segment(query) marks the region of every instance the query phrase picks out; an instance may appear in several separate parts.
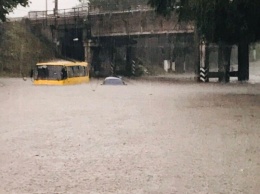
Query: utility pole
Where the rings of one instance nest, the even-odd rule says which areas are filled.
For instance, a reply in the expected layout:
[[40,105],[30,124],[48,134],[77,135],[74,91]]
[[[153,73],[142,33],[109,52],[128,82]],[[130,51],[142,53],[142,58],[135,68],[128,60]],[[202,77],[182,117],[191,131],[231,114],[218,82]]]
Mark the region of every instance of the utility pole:
[[54,42],[56,46],[57,52],[58,50],[58,44],[59,46],[58,39],[58,22],[57,20],[59,16],[58,15],[58,0],[55,0],[54,3],[55,3],[54,10],[55,24],[54,38]]
[[46,26],[47,26],[48,12],[48,0],[44,0],[46,1]]
[[56,17],[58,13],[58,0],[55,0],[54,14]]
[[46,16],[47,18],[48,6],[48,0],[46,0]]

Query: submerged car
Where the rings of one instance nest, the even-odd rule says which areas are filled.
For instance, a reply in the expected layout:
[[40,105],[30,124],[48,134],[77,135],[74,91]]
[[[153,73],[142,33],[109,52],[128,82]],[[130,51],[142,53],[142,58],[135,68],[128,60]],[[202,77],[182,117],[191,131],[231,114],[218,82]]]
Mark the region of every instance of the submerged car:
[[103,85],[126,85],[122,79],[121,77],[115,77],[109,76],[111,77],[106,77],[102,84]]

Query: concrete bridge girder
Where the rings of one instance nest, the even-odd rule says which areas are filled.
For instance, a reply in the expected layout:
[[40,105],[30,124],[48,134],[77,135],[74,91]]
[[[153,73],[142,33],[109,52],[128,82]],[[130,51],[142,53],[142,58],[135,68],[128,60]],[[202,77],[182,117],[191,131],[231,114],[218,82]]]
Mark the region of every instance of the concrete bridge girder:
[[162,34],[189,33],[193,33],[194,31],[193,25],[189,23],[184,23],[182,24],[178,22],[175,16],[173,16],[168,20],[160,16],[157,16],[154,11],[147,11],[143,12],[135,12],[135,14],[129,13],[119,13],[110,15],[108,14],[91,15],[89,18],[91,25],[92,37],[108,36],[112,36],[135,35],[141,35],[158,34]]

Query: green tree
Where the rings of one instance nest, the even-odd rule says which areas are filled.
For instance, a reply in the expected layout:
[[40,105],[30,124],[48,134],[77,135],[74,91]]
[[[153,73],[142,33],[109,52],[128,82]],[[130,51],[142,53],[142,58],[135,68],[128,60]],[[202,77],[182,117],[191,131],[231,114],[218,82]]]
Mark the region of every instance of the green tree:
[[[199,37],[209,42],[219,44],[220,46],[224,44],[230,45],[237,44],[239,49],[238,55],[239,71],[239,80],[249,80],[249,44],[260,39],[260,0],[186,0],[149,0],[149,4],[156,9],[158,13],[168,17],[173,11],[177,13],[180,21],[194,21]],[[225,57],[227,60],[231,56]],[[231,53],[225,51],[222,53]]]
[[6,15],[13,11],[18,5],[24,6],[24,7],[29,5],[29,0],[0,0],[0,21],[6,21]]

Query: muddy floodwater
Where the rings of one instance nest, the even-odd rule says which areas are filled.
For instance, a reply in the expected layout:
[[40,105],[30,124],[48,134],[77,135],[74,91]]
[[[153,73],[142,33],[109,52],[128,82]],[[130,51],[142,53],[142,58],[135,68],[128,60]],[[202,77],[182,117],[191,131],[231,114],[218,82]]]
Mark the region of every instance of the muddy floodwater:
[[70,86],[33,86],[30,80],[2,78],[0,84],[0,194],[60,193],[87,194],[109,193],[130,194],[259,194],[260,187],[260,85],[244,83],[218,84],[199,84],[190,82],[162,83],[151,81],[127,81],[128,86],[100,86],[101,81],[93,80],[89,84]]

